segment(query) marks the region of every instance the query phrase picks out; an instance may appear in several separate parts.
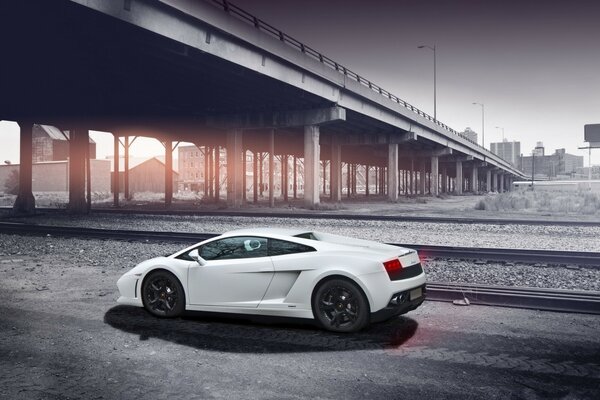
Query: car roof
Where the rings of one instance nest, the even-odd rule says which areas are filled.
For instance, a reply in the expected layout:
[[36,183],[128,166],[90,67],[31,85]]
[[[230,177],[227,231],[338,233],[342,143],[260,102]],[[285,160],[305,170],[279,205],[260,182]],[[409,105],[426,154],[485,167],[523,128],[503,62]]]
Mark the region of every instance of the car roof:
[[252,236],[259,236],[263,235],[270,236],[274,235],[277,236],[284,236],[293,237],[300,234],[311,232],[312,231],[304,229],[282,228],[261,227],[257,228],[249,228],[229,231],[221,235],[222,237],[235,236],[245,235]]

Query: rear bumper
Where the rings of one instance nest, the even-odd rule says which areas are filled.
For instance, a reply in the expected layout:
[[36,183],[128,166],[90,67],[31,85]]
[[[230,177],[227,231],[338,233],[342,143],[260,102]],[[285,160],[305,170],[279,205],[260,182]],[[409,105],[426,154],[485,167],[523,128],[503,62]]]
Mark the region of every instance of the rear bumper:
[[[422,304],[426,297],[426,286],[424,283],[423,285],[393,294],[392,298],[400,295],[402,299],[396,304],[394,304],[390,301],[387,306],[375,312],[371,313],[371,322],[379,322],[384,321],[398,315],[404,314],[417,308]],[[410,300],[410,291],[421,287],[422,293],[420,297]]]

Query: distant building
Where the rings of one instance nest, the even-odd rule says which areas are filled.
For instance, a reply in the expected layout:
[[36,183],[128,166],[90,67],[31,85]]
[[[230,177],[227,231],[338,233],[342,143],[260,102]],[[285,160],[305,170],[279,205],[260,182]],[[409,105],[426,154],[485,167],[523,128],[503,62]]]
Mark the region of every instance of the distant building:
[[490,143],[490,148],[491,152],[497,155],[504,160],[505,160],[516,166],[518,165],[521,152],[521,146],[520,142],[514,141],[510,141],[505,140],[501,142]]
[[189,146],[178,146],[179,188],[181,190],[201,191],[204,190],[204,171],[205,159],[204,152],[196,146],[193,145]]
[[532,154],[536,156],[536,157],[545,155],[545,149],[543,143],[544,142],[539,141],[536,143],[536,147],[532,150]]
[[462,132],[461,133],[462,135],[471,141],[475,143],[478,143],[478,134],[469,127],[468,127]]
[[[576,173],[579,178],[587,179],[589,176],[590,168],[588,167],[579,167],[581,168],[577,168]],[[592,179],[600,180],[600,165],[592,165],[591,169],[592,175]]]
[[[163,157],[142,158],[138,157],[130,157],[129,162],[129,188],[130,194],[145,192],[163,193],[165,188],[165,165]],[[124,157],[119,158],[119,192],[124,193]],[[175,189],[179,179],[179,175],[174,167],[173,174],[173,183]],[[111,158],[111,191],[113,191],[114,159]]]
[[[69,165],[68,161],[49,161],[47,162],[33,163],[32,168],[32,192],[64,192],[68,191],[68,185]],[[110,184],[110,162],[107,160],[100,160],[90,159],[91,189],[94,192],[104,192],[108,193],[111,189]],[[13,170],[19,172],[19,164],[12,164],[8,165],[0,165],[0,192],[5,191],[5,184]]]
[[583,167],[584,157],[573,155],[566,153],[565,149],[557,149],[554,154],[549,155],[545,155],[545,150],[540,142],[533,152],[536,156],[524,156],[520,157],[520,162],[518,167],[527,175],[531,175],[534,168],[535,177],[545,177],[549,178],[564,177],[573,177],[577,173],[578,169]]
[[[32,131],[32,139],[33,161],[35,163],[49,161],[60,161],[67,160],[69,156],[69,131],[62,131],[54,126],[34,124]],[[96,159],[96,144],[90,137],[89,144],[90,159]]]

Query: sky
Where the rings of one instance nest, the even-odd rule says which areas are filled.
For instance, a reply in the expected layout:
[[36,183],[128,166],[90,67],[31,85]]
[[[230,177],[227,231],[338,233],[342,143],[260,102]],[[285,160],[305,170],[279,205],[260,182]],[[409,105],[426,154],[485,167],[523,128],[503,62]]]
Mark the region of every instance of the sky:
[[[481,144],[482,107],[471,104],[476,102],[485,104],[485,143],[502,140],[502,127],[506,139],[520,141],[522,152],[527,155],[538,141],[543,141],[548,154],[559,148],[566,148],[568,153],[587,156],[587,150],[576,149],[585,145],[583,138],[583,124],[600,123],[600,1],[540,1],[514,0],[492,1],[458,0],[326,0],[234,0],[232,2],[349,68],[426,112],[433,115],[433,51],[426,49],[417,49],[418,45],[435,45],[437,58],[437,118],[460,132],[469,126],[478,133]],[[0,133],[4,139],[0,151],[0,160],[18,161],[18,128],[13,122],[0,122]],[[155,139],[138,140],[132,147],[132,153],[137,156],[162,154],[162,147]],[[92,137],[98,142],[98,158],[112,153],[112,135],[92,133]],[[592,162],[600,165],[600,150],[592,154]]]

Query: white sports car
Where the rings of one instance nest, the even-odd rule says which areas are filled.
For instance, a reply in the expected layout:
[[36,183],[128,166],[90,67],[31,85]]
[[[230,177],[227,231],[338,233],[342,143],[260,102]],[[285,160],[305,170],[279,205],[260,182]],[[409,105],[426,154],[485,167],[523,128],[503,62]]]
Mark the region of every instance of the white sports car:
[[362,329],[370,322],[380,321],[415,309],[424,301],[426,276],[422,268],[417,252],[411,249],[324,233],[301,230],[264,228],[232,231],[199,243],[166,257],[158,257],[142,262],[121,277],[117,283],[121,296],[118,303],[143,307],[157,317],[176,317],[186,310],[268,315],[314,319],[324,328],[340,332],[352,332]]

